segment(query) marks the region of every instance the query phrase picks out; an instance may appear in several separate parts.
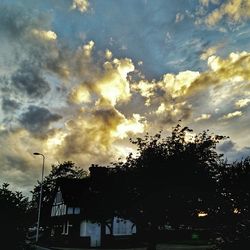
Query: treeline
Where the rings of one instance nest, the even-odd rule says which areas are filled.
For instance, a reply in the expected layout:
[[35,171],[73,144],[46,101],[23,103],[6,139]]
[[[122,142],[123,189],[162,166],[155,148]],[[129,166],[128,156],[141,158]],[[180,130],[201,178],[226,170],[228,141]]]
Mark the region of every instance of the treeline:
[[0,188],[0,218],[1,224],[0,231],[1,247],[4,249],[9,249],[13,250],[20,249],[25,249],[24,241],[27,228],[31,221],[29,221],[29,207],[30,209],[28,198],[23,196],[21,192],[14,192],[9,189],[9,185],[5,182]]
[[[148,249],[155,249],[159,229],[167,225],[173,228],[186,227],[192,228],[205,227],[221,235],[221,240],[217,247],[223,249],[243,249],[244,243],[249,245],[250,229],[249,207],[250,201],[250,158],[229,164],[223,158],[216,150],[216,145],[227,137],[211,134],[207,131],[191,136],[191,129],[177,125],[169,136],[162,136],[161,132],[153,136],[147,136],[130,141],[137,146],[137,154],[128,156],[125,161],[114,162],[109,166],[91,165],[89,174],[71,162],[66,162],[52,167],[51,173],[46,177],[43,184],[44,188],[43,194],[42,221],[43,226],[49,225],[50,211],[57,180],[61,178],[89,178],[91,185],[89,192],[88,208],[85,215],[91,220],[103,222],[112,216],[118,216],[129,219],[135,223],[139,229],[143,230],[148,237]],[[14,202],[18,212],[28,215],[35,223],[40,184],[39,182],[34,188],[32,201],[28,202],[20,193],[11,193],[6,185],[2,187],[0,195],[1,209],[9,202],[7,195],[18,197]],[[13,230],[23,230],[26,223],[13,219],[14,223],[6,221]],[[12,216],[7,208],[5,212]],[[19,205],[24,204],[19,210]]]

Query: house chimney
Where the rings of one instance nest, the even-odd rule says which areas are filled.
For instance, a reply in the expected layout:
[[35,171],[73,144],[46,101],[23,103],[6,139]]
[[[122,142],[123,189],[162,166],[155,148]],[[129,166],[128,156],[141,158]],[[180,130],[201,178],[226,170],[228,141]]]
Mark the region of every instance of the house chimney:
[[107,167],[103,167],[95,165],[92,165],[89,169],[90,173],[90,177],[93,178],[101,179],[107,176],[108,174],[108,169]]

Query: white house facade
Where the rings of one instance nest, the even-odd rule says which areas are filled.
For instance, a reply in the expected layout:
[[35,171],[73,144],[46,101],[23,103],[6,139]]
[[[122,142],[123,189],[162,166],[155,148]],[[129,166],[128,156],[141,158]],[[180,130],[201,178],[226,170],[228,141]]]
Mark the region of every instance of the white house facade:
[[136,227],[134,223],[129,220],[115,216],[109,219],[105,224],[87,219],[84,213],[84,207],[88,205],[87,200],[84,200],[84,192],[79,192],[79,189],[89,188],[85,180],[63,180],[58,185],[51,211],[51,238],[54,243],[58,245],[63,245],[89,247],[101,247],[107,239],[111,240],[128,239],[136,234]]

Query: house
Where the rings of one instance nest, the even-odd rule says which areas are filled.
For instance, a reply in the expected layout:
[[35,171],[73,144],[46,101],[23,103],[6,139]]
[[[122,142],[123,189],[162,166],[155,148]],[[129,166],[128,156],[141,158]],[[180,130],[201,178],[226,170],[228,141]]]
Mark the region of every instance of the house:
[[[51,235],[52,243],[59,245],[79,246],[90,247],[98,247],[107,244],[111,244],[120,240],[131,240],[136,233],[136,227],[134,223],[129,220],[113,215],[102,217],[102,212],[106,208],[98,201],[98,192],[93,191],[92,178],[80,179],[62,179],[58,181],[53,204],[51,210]],[[101,176],[102,169],[99,170],[95,169],[94,174]]]

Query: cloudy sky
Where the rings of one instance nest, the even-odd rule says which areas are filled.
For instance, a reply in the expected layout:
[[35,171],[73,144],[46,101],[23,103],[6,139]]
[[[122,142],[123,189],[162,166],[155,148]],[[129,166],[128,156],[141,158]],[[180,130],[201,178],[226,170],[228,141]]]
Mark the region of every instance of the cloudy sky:
[[9,182],[16,188],[26,192],[31,189],[40,175],[42,158],[31,153],[40,152],[46,156],[46,173],[49,172],[51,164],[71,160],[86,169],[93,163],[106,164],[126,155],[134,150],[129,142],[130,137],[141,136],[146,132],[153,134],[161,130],[168,132],[179,121],[199,132],[208,129],[214,133],[231,137],[218,147],[230,160],[237,159],[250,154],[250,41],[250,0],[244,0],[104,0],[2,0],[0,4],[0,176],[0,182]]

